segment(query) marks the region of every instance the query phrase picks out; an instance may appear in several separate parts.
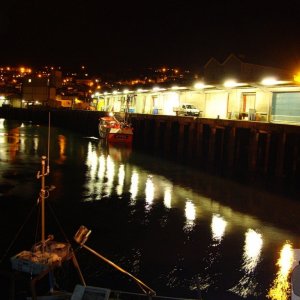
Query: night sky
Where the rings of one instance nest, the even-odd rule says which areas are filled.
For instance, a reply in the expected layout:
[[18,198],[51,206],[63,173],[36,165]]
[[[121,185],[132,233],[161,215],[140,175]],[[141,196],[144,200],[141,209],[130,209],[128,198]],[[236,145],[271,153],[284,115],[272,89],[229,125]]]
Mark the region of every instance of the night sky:
[[300,66],[300,1],[273,2],[259,1],[213,1],[191,1],[187,0],[179,1],[138,1],[68,0],[6,0],[1,6],[0,13],[1,65],[12,64],[16,65],[25,64],[30,66],[51,65],[74,68],[84,65],[91,70],[98,72],[162,66],[177,67],[194,70],[203,66],[213,56],[221,62],[231,53],[242,56],[243,61],[292,69]]

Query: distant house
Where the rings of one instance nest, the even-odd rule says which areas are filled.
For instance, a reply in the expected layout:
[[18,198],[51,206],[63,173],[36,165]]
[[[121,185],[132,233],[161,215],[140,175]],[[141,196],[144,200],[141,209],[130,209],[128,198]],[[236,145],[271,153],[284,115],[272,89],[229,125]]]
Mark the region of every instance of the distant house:
[[240,58],[233,54],[231,54],[221,63],[213,57],[209,59],[209,60],[204,66],[203,76],[205,81],[211,83],[222,82],[229,78],[236,78],[240,82],[257,82],[262,80],[262,78],[269,76],[276,76],[278,80],[291,80],[292,76],[288,71],[278,68],[266,66],[259,65],[242,61]]
[[29,75],[24,78],[22,85],[22,100],[25,106],[30,105],[49,105],[49,101],[54,101],[56,98],[56,89],[61,86],[61,71],[57,71],[52,73],[49,77],[36,77]]

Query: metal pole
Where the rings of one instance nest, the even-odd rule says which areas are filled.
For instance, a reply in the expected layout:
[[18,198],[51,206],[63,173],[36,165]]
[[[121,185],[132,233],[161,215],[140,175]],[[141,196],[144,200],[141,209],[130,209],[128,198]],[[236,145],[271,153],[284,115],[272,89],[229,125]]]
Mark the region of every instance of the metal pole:
[[41,161],[42,166],[41,183],[40,199],[41,203],[41,235],[42,249],[42,253],[44,253],[45,247],[45,200],[45,166],[46,156],[42,156],[42,163]]
[[[153,290],[140,280],[134,276],[117,265],[103,256],[98,253],[92,249],[87,246],[83,244],[81,244],[81,246],[106,262],[121,272],[126,274],[130,277],[134,279],[140,286],[147,295],[151,295],[152,296],[156,295],[156,292]],[[144,289],[144,288],[147,290],[146,292]]]

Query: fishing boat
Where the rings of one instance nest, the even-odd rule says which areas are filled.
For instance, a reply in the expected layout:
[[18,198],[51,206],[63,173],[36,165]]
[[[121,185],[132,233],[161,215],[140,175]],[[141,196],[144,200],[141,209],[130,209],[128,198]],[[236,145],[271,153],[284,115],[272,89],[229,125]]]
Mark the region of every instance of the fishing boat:
[[[23,273],[26,273],[30,275],[30,279],[31,299],[35,300],[39,299],[37,295],[36,284],[47,275],[49,276],[49,293],[51,294],[47,299],[51,300],[58,299],[66,299],[65,295],[59,294],[59,298],[55,290],[54,270],[62,266],[67,260],[72,260],[80,275],[81,282],[84,286],[85,283],[82,275],[74,252],[69,242],[54,241],[54,236],[50,233],[46,238],[45,213],[45,200],[49,197],[50,193],[54,188],[54,186],[46,186],[46,176],[50,174],[49,159],[45,156],[41,156],[41,171],[38,171],[36,178],[42,181],[37,203],[39,207],[40,215],[40,226],[41,240],[37,242],[28,250],[23,250],[10,258],[12,270]],[[49,130],[48,143],[50,139],[50,128]],[[50,113],[49,115],[49,125],[50,123]],[[49,144],[48,146],[48,152],[49,150]]]
[[98,128],[100,138],[106,139],[109,144],[113,144],[124,145],[128,146],[132,145],[133,139],[133,128],[129,120],[129,106],[131,101],[134,96],[128,95],[126,99],[126,105],[124,109],[123,118],[120,114],[115,116],[111,111],[108,116],[101,117],[99,121]]
[[106,139],[106,140],[109,144],[113,144],[132,145],[133,137],[133,128],[129,122],[125,119],[121,121],[117,119],[114,115],[108,115],[110,116],[105,116],[100,118],[98,127],[99,133],[100,138]]

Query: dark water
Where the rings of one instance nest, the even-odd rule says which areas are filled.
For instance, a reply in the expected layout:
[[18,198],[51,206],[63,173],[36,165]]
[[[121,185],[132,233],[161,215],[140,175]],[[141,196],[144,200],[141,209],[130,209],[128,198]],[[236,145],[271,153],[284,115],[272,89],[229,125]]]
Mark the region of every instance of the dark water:
[[[48,151],[48,128],[28,123],[21,123],[0,119],[0,177],[1,237],[0,256],[2,269],[7,268],[9,258],[22,250],[28,250],[32,244],[40,238],[36,229],[37,218],[35,214],[29,215],[31,209],[36,207],[40,183],[36,178],[37,171],[41,170],[41,155],[50,156],[50,173],[46,179],[46,184],[56,186],[47,199],[46,231],[58,240],[66,236],[71,240],[80,225],[84,225],[93,231],[86,244],[142,280],[160,295],[208,299],[268,299],[288,299],[289,274],[293,263],[292,248],[300,248],[299,201],[270,194],[206,175],[191,169],[136,152],[132,149],[106,147],[98,138],[85,136],[57,128],[50,128],[50,147]],[[126,276],[114,270],[84,249],[78,249],[77,256],[87,284],[124,290],[140,292],[137,286]],[[58,274],[59,285],[68,290],[77,279],[70,266]]]

